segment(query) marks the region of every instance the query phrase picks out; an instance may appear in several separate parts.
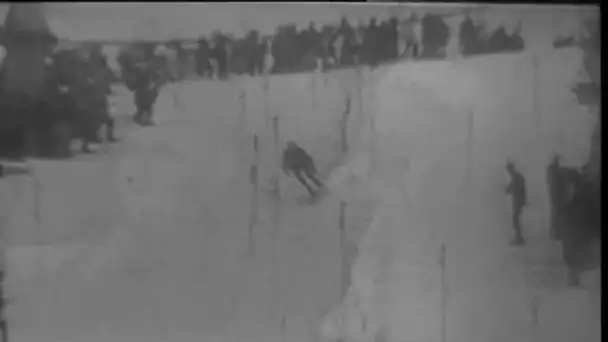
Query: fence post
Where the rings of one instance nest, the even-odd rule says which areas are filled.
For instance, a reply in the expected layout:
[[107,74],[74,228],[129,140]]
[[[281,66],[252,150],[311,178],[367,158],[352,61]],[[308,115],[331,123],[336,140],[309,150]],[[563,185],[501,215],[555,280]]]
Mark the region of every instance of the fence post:
[[250,205],[250,209],[248,227],[248,252],[251,257],[254,252],[254,244],[253,240],[254,236],[254,228],[257,223],[258,219],[258,158],[259,154],[258,149],[258,135],[253,135],[254,160],[253,164],[250,169],[250,183],[252,186],[252,196]]

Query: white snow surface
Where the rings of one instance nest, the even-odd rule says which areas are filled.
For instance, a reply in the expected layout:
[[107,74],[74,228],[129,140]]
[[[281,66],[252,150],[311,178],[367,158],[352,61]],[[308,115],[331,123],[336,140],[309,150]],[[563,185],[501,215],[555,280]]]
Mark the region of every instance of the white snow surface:
[[[7,291],[12,302],[7,313],[12,341],[212,341],[315,341],[340,337],[347,341],[370,341],[382,330],[389,341],[439,341],[439,245],[448,245],[447,280],[449,287],[448,341],[560,340],[566,336],[592,341],[587,335],[567,335],[564,331],[595,333],[599,328],[589,328],[583,291],[565,290],[555,247],[545,241],[546,202],[543,175],[550,152],[560,151],[571,165],[584,160],[590,121],[568,93],[567,86],[578,74],[581,57],[577,50],[561,50],[544,57],[538,71],[541,127],[535,125],[531,61],[528,55],[491,56],[459,61],[402,63],[373,70],[344,70],[324,74],[272,76],[265,103],[261,79],[244,77],[226,81],[187,82],[165,86],[157,105],[157,127],[141,129],[125,122],[133,109],[125,92],[113,100],[123,141],[96,156],[83,156],[68,162],[38,161],[32,164],[33,175],[3,180],[0,188],[6,239]],[[279,117],[279,141],[295,140],[311,153],[333,192],[313,208],[297,204],[306,191],[295,181],[279,175],[280,201],[268,192],[277,174],[278,152],[268,117]],[[532,245],[519,251],[507,247],[510,228],[502,194],[502,169],[506,157],[513,158],[528,180],[530,205],[523,222]],[[340,305],[339,201],[347,201],[345,252],[350,256],[359,240],[349,293]],[[259,224],[253,229],[254,255],[247,255],[247,228],[252,188],[249,182],[249,168],[254,161],[252,134],[259,135]],[[339,126],[347,96],[352,100],[347,130],[350,152],[345,156],[341,150]],[[529,299],[538,294],[542,299],[539,328],[529,329]],[[559,278],[530,287],[529,268],[537,269]],[[467,149],[467,120],[470,111],[474,113],[472,149]],[[238,95],[245,94],[244,111]]]
[[[260,83],[246,79],[226,82],[208,81],[168,85],[157,102],[157,126],[143,129],[128,123],[127,117],[132,111],[127,93],[112,101],[119,114],[121,144],[107,148],[97,156],[80,156],[71,161],[32,161],[33,175],[4,179],[1,186],[6,232],[7,294],[13,301],[7,311],[12,341],[245,341],[266,341],[311,340],[317,320],[339,301],[337,203],[330,200],[316,208],[296,204],[305,191],[292,180],[281,180],[283,202],[276,201],[268,192],[268,181],[275,156],[270,147],[271,132],[264,131],[263,113],[255,108],[254,93]],[[253,230],[254,256],[247,255],[247,224],[251,199],[248,168],[253,161],[250,132],[260,133],[260,167],[259,222]],[[304,146],[332,141],[329,127],[305,139],[298,137]],[[238,99],[240,88],[249,89],[247,117],[243,116]],[[271,97],[281,111],[291,98]],[[287,122],[283,133],[292,134],[299,124]],[[299,128],[306,129],[323,126],[308,119]],[[316,120],[323,120],[327,115],[318,115]]]
[[[342,189],[346,178],[355,176],[377,203],[374,220],[359,245],[359,252],[352,271],[351,287],[342,305],[329,314],[320,330],[327,341],[439,341],[442,332],[440,245],[445,245],[448,254],[444,280],[447,285],[446,341],[544,341],[599,340],[601,333],[598,317],[599,295],[591,291],[567,289],[564,272],[559,263],[557,246],[548,241],[547,193],[544,187],[545,168],[554,152],[561,154],[569,164],[581,165],[587,156],[592,118],[569,94],[570,86],[577,77],[582,55],[574,49],[552,51],[543,57],[537,70],[532,67],[531,56],[525,54],[488,56],[456,61],[405,63],[387,67],[379,81],[374,84],[373,127],[363,127],[361,138],[369,143],[353,153],[349,162],[335,172],[330,183],[334,188]],[[522,220],[529,245],[519,249],[507,246],[511,236],[509,213],[504,203],[503,169],[507,159],[513,160],[527,179],[529,203]],[[538,303],[538,323],[534,324],[532,305]],[[533,82],[539,82],[535,100]],[[546,275],[537,275],[544,266]],[[547,271],[549,264],[553,264],[553,271]],[[545,280],[535,284],[535,277]]]

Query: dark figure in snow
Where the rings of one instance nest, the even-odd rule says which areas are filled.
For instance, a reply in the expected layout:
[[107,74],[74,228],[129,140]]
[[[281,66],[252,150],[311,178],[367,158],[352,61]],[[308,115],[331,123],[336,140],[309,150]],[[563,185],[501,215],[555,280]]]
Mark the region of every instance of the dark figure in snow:
[[[318,193],[324,186],[322,182],[317,178],[318,172],[314,164],[313,158],[302,148],[298,146],[295,142],[289,141],[283,153],[282,164],[282,168],[284,173],[289,176],[293,173],[298,181],[306,188],[312,198],[316,197]],[[312,182],[316,188],[316,189],[311,186],[308,181]]]
[[210,59],[211,51],[209,44],[205,38],[201,37],[197,42],[197,49],[195,54],[196,66],[196,71],[199,77],[212,77],[212,68],[210,63]]
[[552,172],[552,177],[548,180],[552,186],[550,189],[552,197],[552,228],[556,237],[562,244],[563,259],[568,269],[569,275],[569,283],[573,286],[579,285],[581,274],[585,271],[599,267],[601,251],[601,207],[599,203],[599,191],[585,174],[574,168],[560,166],[557,157],[547,170]]
[[222,36],[218,36],[213,39],[213,43],[210,49],[210,59],[215,61],[215,63],[217,66],[217,75],[218,79],[225,79],[227,76],[228,68],[227,61],[228,54],[227,47],[227,43],[226,39]]
[[[95,72],[87,57],[80,51],[67,51],[53,55],[53,60],[49,67],[50,80],[44,112],[54,113],[63,117],[69,124],[69,130],[62,133],[70,133],[63,140],[75,138],[82,142],[81,153],[91,153],[90,144],[99,142],[98,131],[101,126],[107,125],[109,116],[106,105],[107,97],[105,87],[98,83],[96,85]],[[68,154],[66,148],[62,151]]]
[[160,76],[153,66],[144,66],[136,72],[136,77],[134,93],[135,103],[137,111],[134,117],[135,122],[143,126],[150,126],[154,125],[153,117],[153,108],[158,96],[162,84]]
[[581,274],[585,271],[599,267],[601,260],[601,210],[598,204],[596,190],[591,182],[581,173],[573,169],[560,172],[561,181],[564,190],[557,209],[555,221],[556,229],[562,245],[563,258],[569,272],[569,283],[573,286],[579,286]]
[[512,221],[514,232],[514,237],[511,243],[513,245],[521,245],[525,244],[522,232],[521,219],[521,215],[524,207],[527,203],[525,178],[520,172],[516,170],[515,166],[512,162],[508,162],[506,167],[507,174],[509,179],[509,183],[505,189],[506,193],[510,198]]
[[[106,58],[103,54],[100,47],[96,47],[92,52],[89,58],[89,61],[92,73],[90,81],[95,94],[96,94],[97,105],[96,110],[99,110],[102,122],[101,123],[105,128],[105,141],[112,143],[118,142],[118,140],[115,136],[114,131],[115,123],[109,112],[109,101],[108,97],[111,95],[112,91],[111,85],[112,81],[112,72],[110,69]],[[99,142],[100,139],[95,139]]]

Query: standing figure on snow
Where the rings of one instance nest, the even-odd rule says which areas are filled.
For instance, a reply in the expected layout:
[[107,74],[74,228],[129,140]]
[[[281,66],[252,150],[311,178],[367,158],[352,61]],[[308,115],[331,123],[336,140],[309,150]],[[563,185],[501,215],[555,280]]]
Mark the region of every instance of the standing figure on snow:
[[156,69],[152,66],[147,65],[137,71],[134,93],[135,103],[137,110],[134,119],[135,122],[143,126],[150,126],[154,125],[153,117],[153,108],[158,96],[160,89],[163,85]]
[[[109,105],[109,97],[112,92],[111,84],[112,80],[112,73],[108,65],[106,57],[102,54],[101,47],[96,47],[90,53],[88,62],[91,72],[89,82],[92,88],[93,94],[95,95],[92,109],[98,111],[101,120],[100,124],[105,127],[105,136],[104,138],[107,142],[114,143],[118,141],[114,134],[114,119],[111,117]],[[98,136],[95,142],[101,142]]]
[[510,197],[511,207],[512,222],[515,235],[511,243],[513,245],[521,245],[526,244],[522,234],[521,217],[523,208],[527,203],[525,178],[515,167],[515,165],[511,162],[507,162],[506,169],[509,182],[505,190],[506,194]]
[[561,189],[559,204],[555,214],[555,229],[562,246],[562,253],[563,259],[568,269],[569,282],[571,286],[578,286],[583,272],[599,268],[601,264],[601,210],[597,198],[597,191],[590,180],[578,170],[570,168],[563,168],[559,174],[559,185]]
[[[304,149],[300,147],[293,141],[289,141],[283,153],[282,164],[282,170],[288,177],[293,173],[298,181],[306,188],[312,198],[315,198],[318,194],[319,190],[323,189],[324,187],[323,183],[318,178],[318,172],[314,164],[314,160]],[[307,179],[315,185],[316,189],[313,188],[307,181]]]

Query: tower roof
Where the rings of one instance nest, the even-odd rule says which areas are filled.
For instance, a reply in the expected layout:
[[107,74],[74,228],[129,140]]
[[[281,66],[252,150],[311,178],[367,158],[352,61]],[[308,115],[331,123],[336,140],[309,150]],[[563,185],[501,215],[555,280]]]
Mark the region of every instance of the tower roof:
[[43,4],[39,3],[11,3],[5,21],[5,33],[9,35],[13,33],[30,33],[39,34],[44,36],[48,35],[53,36],[45,17],[43,7],[42,9]]

